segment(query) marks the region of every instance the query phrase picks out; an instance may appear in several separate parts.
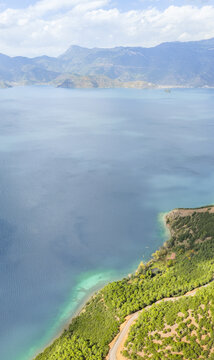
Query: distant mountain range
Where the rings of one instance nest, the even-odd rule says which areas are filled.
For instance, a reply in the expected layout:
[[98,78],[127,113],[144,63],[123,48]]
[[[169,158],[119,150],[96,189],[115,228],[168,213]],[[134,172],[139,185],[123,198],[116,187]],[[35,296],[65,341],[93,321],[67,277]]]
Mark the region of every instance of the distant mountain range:
[[71,88],[90,88],[133,87],[140,88],[161,86],[164,87],[214,87],[214,38],[212,39],[193,42],[176,42],[164,43],[151,48],[135,47],[118,47],[110,49],[99,48],[89,49],[76,46],[72,46],[63,54],[57,58],[44,56],[34,58],[20,57],[9,57],[0,53],[0,87],[6,87],[20,85],[27,85],[40,84]]

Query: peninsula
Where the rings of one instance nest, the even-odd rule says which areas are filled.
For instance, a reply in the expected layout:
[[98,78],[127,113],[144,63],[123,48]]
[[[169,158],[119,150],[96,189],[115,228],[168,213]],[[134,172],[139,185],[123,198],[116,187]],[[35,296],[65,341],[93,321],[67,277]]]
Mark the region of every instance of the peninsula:
[[170,231],[171,236],[161,248],[154,253],[151,260],[146,264],[141,263],[135,273],[121,280],[109,284],[93,296],[78,316],[73,319],[68,329],[43,352],[37,356],[35,360],[63,360],[67,359],[90,360],[100,360],[107,359],[111,360],[142,359],[168,359],[172,360],[186,359],[214,359],[214,235],[214,206],[207,206],[202,208],[192,209],[176,209],[167,214],[165,218],[166,224]]

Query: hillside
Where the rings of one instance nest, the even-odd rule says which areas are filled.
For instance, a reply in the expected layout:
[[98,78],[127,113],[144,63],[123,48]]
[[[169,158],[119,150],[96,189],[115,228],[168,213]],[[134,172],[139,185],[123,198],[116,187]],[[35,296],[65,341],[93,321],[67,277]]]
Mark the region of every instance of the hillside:
[[[152,260],[145,264],[141,263],[136,273],[122,280],[109,284],[96,294],[86,305],[81,314],[74,319],[68,329],[41,354],[37,356],[36,360],[54,359],[59,360],[71,359],[90,360],[103,360],[109,352],[109,344],[119,332],[120,326],[125,320],[126,316],[143,310],[136,323],[131,329],[124,350],[124,355],[126,359],[193,359],[200,358],[212,359],[214,326],[213,305],[214,245],[214,206],[196,209],[178,209],[169,213],[166,218],[167,225],[171,232],[171,237],[153,256]],[[194,296],[182,296],[186,293],[209,283],[209,285],[195,292]],[[174,298],[174,301],[163,301],[167,298]],[[162,298],[162,302],[156,303]]]
[[119,79],[123,81],[127,81],[140,80],[161,85],[200,86],[213,86],[214,82],[214,39],[195,42],[180,42],[164,43],[152,48],[130,47],[119,47],[111,49],[87,49],[76,46],[72,46],[66,53],[60,56],[59,60],[63,62],[63,69],[67,72],[73,72],[86,75],[104,75],[112,79]]
[[57,58],[44,56],[34,58],[18,57],[9,57],[0,53],[0,82],[6,86],[29,85],[39,84],[71,88],[80,87],[136,87],[141,88],[154,86],[174,86],[195,87],[214,86],[214,39],[191,42],[178,42],[164,43],[151,48],[133,47],[117,47],[111,49],[99,48],[88,49],[77,46],[72,46],[63,54]]
[[152,305],[151,309],[142,312],[138,320],[131,329],[123,351],[124,359],[136,359],[140,360],[154,359],[187,360],[199,358],[205,360],[210,359],[214,359],[214,285],[212,282],[209,287],[200,289],[194,294],[176,299],[170,301]]

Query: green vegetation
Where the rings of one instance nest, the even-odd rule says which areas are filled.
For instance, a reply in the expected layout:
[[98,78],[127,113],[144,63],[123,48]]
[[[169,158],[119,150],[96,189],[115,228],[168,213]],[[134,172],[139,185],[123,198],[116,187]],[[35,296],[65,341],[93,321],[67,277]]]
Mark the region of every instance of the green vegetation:
[[[107,310],[103,301],[101,292],[96,296],[94,297],[78,317],[73,320],[68,331],[64,331],[60,338],[55,341],[50,347],[45,350],[43,354],[39,355],[36,359],[67,360],[67,359],[90,360],[94,360],[103,359],[104,354],[108,353],[108,345],[111,340],[118,332],[118,321],[115,320],[115,313]],[[101,329],[105,330],[103,333]]]
[[184,297],[175,301],[163,302],[152,305],[152,307],[142,312],[136,324],[132,327],[128,338],[126,342],[126,350],[124,350],[124,354],[127,358],[139,360],[142,359],[144,360],[151,359],[157,360],[166,359],[174,360],[185,359],[191,360],[200,358],[205,360],[210,359],[214,359],[214,282],[209,287],[198,290],[195,296]]
[[[141,263],[136,273],[125,279],[110,284],[96,294],[78,317],[73,320],[69,328],[48,348],[41,354],[37,356],[36,360],[56,359],[61,360],[75,359],[86,360],[102,360],[108,352],[108,345],[119,331],[119,326],[124,320],[126,316],[139,310],[163,298],[178,296],[212,281],[214,272],[214,219],[213,206],[197,211],[176,210],[167,215],[167,223],[171,230],[171,239],[159,250],[153,255],[153,259],[146,265]],[[127,345],[126,356],[135,359],[163,359],[162,355],[158,353],[159,346],[167,351],[171,349],[164,344],[170,339],[164,340],[163,345],[153,342],[150,332],[156,330],[155,325],[157,321],[157,330],[170,331],[165,327],[172,312],[172,318],[169,322],[173,325],[172,319],[177,320],[177,307],[172,311],[173,303],[160,304],[160,317],[155,309],[152,313],[145,311],[131,332]],[[139,353],[143,349],[146,336],[149,336],[148,350],[155,348],[150,353],[153,357],[140,357]],[[185,298],[181,304],[183,309],[191,309],[195,314],[194,299],[186,305],[190,298]],[[174,359],[185,359],[187,355],[175,354],[180,351],[174,350]],[[203,344],[205,334],[209,337],[211,333],[210,327],[205,327],[210,331],[199,336]],[[202,357],[204,351],[208,351],[195,342],[198,355],[200,348]],[[189,352],[193,351],[188,341],[182,350]],[[184,310],[184,322],[188,320],[188,311]],[[178,340],[175,345],[180,344],[182,338],[177,335]],[[151,331],[148,320],[155,326]],[[154,333],[154,337],[161,337],[160,333]],[[208,318],[206,326],[212,326]],[[194,336],[192,332],[186,334],[190,337]],[[208,289],[202,291],[210,293]],[[153,313],[157,315],[153,320]],[[145,318],[148,325],[144,324]],[[205,304],[207,312],[209,310]],[[201,298],[197,298],[199,302]],[[194,359],[189,357],[187,359]]]

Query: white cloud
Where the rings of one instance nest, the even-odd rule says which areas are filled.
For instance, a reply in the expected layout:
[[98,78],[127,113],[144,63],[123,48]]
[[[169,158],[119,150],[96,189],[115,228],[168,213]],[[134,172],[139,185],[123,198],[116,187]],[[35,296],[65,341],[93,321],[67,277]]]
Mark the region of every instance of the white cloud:
[[162,12],[155,7],[144,10],[122,12],[115,8],[111,8],[109,0],[41,0],[34,5],[24,9],[7,9],[4,11],[0,11],[0,52],[15,55],[37,56],[42,54],[57,55],[61,53],[72,44],[76,44],[89,47],[111,47],[123,45],[124,46],[152,46],[165,41],[173,41],[178,40],[182,41],[197,40],[207,38],[214,37],[214,6],[204,6],[200,8],[188,5],[184,6],[170,6]]
[[42,0],[40,1],[39,1],[34,5],[28,8],[28,10],[32,10],[32,11],[35,15],[35,11],[39,16],[46,14],[48,12],[52,12],[61,10],[70,9],[81,8],[81,9],[86,11],[95,8],[103,6],[107,4],[109,0],[96,0],[94,1],[84,0]]

